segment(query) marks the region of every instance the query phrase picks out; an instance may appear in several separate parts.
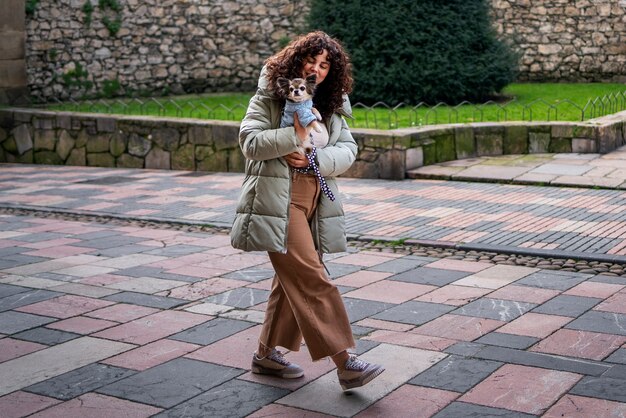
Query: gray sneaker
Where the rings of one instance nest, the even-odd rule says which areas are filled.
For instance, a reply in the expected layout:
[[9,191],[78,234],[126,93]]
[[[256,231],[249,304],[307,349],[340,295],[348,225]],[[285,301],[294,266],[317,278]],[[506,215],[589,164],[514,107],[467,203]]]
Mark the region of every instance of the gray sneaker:
[[271,353],[265,357],[259,358],[256,353],[253,355],[251,371],[256,374],[273,375],[281,378],[290,379],[302,377],[305,373],[301,367],[286,360],[281,352],[275,349],[272,349]]
[[380,365],[368,363],[362,360],[357,359],[356,355],[352,355],[346,362],[344,371],[337,370],[339,382],[343,390],[351,389],[363,386],[368,383],[383,372],[385,369]]

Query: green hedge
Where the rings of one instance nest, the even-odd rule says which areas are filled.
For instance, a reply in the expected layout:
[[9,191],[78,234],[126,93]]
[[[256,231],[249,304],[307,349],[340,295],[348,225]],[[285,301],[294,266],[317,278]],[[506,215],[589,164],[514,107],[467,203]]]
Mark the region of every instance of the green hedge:
[[498,39],[490,21],[488,4],[483,0],[379,0],[375,1],[345,0],[313,0],[309,20],[310,29],[321,29],[341,40],[351,55],[354,67],[355,89],[352,95],[352,101],[370,104],[379,101],[395,104],[401,102],[415,104],[424,101],[432,104],[443,101],[451,105],[466,100],[477,102],[486,100],[514,80],[517,67],[517,54],[504,42]]

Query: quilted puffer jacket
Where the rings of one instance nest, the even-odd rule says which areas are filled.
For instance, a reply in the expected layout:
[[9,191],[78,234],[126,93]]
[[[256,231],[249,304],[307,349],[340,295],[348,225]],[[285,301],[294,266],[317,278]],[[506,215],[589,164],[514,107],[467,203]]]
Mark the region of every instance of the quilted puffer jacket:
[[[282,102],[269,87],[263,70],[260,77],[257,93],[251,98],[247,112],[241,124],[239,135],[239,143],[246,160],[245,175],[230,236],[232,247],[246,251],[265,251],[287,253],[287,231],[292,181],[292,171],[282,156],[297,151],[299,142],[293,127],[279,128],[282,109]],[[322,194],[311,224],[312,231],[318,253],[324,253],[346,251],[346,239],[344,214],[335,179],[352,165],[356,158],[357,146],[342,116],[351,117],[351,109],[346,96],[343,109],[324,120],[329,133],[329,142],[327,146],[317,150],[319,169],[336,198],[334,202]]]

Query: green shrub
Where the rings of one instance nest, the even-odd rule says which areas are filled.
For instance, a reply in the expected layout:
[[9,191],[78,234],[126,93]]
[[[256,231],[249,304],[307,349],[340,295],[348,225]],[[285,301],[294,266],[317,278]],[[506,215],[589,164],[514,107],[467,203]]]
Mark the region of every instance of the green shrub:
[[110,80],[104,80],[102,84],[102,91],[101,96],[107,98],[112,98],[117,96],[121,94],[122,89],[121,85],[118,79],[114,79]]
[[476,102],[486,100],[514,80],[517,67],[517,54],[504,42],[498,39],[489,19],[489,9],[486,0],[381,0],[374,2],[355,0],[313,0],[309,20],[310,29],[320,29],[338,38],[350,53],[354,68],[355,88],[351,98],[353,102],[359,101],[369,104],[380,100],[392,105],[401,102],[416,104],[423,101],[433,104],[441,101],[452,104],[467,100]]

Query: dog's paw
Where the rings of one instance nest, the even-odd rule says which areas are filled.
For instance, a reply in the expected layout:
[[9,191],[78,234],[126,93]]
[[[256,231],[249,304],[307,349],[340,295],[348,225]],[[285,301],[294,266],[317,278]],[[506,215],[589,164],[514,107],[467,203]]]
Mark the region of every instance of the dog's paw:
[[322,121],[322,119],[321,115],[317,109],[313,107],[312,109],[311,107],[311,111],[314,115],[318,121]]
[[322,131],[320,126],[318,122],[314,121],[309,125],[318,133],[321,133]]

